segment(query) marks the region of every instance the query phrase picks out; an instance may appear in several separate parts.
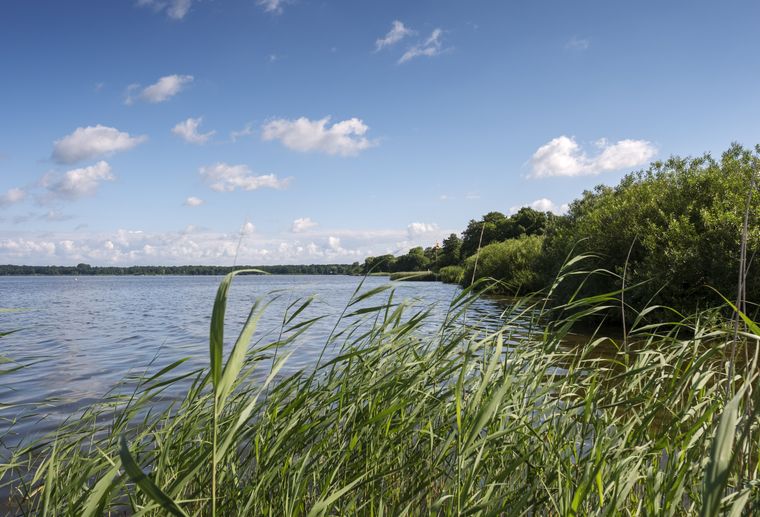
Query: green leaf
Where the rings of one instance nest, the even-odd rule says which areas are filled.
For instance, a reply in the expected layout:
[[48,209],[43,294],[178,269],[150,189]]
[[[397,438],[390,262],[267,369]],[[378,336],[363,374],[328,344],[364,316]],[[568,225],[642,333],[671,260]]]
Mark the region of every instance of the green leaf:
[[120,456],[124,469],[132,481],[136,483],[141,490],[152,500],[158,504],[164,509],[173,515],[179,517],[188,517],[188,515],[146,475],[134,460],[128,448],[126,437],[123,434],[120,439]]

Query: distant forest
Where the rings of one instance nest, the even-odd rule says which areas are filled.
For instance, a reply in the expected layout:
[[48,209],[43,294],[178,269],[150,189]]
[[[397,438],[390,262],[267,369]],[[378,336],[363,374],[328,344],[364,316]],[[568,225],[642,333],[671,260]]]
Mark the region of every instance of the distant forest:
[[196,265],[174,266],[134,266],[126,267],[104,266],[92,266],[83,262],[75,266],[35,266],[13,265],[0,265],[0,276],[23,275],[45,275],[52,276],[75,275],[179,275],[224,275],[235,270],[254,268],[276,275],[345,275],[358,274],[361,268],[357,263],[352,265],[346,264],[279,265],[261,266],[218,266]]

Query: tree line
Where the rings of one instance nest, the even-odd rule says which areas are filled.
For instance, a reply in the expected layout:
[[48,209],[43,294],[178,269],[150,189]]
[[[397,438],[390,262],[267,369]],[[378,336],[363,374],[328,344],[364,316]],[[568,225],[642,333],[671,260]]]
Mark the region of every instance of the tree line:
[[694,158],[675,157],[651,163],[647,169],[629,173],[615,186],[599,185],[571,203],[565,215],[557,215],[525,208],[510,216],[497,212],[489,212],[477,220],[471,220],[461,235],[452,234],[438,246],[411,249],[406,255],[369,257],[362,266],[362,271],[416,271],[428,269],[437,273],[442,280],[467,285],[474,279],[487,277],[499,280],[497,290],[514,293],[540,290],[550,285],[572,257],[584,257],[569,267],[576,271],[556,291],[558,298],[614,291],[625,285],[632,288],[625,301],[635,307],[658,304],[689,311],[723,302],[736,296],[742,245],[744,239],[747,269],[742,279],[748,301],[760,301],[760,275],[753,274],[754,261],[760,248],[760,195],[757,191],[760,159],[760,146],[750,149],[734,144],[717,159],[708,154]]
[[105,275],[224,275],[235,270],[255,268],[271,274],[284,275],[339,275],[356,274],[360,268],[358,263],[352,264],[326,264],[292,265],[250,266],[236,266],[232,267],[207,265],[159,266],[131,266],[127,267],[107,266],[92,266],[85,263],[81,263],[75,266],[35,266],[13,265],[0,265],[0,275],[87,275],[92,276]]

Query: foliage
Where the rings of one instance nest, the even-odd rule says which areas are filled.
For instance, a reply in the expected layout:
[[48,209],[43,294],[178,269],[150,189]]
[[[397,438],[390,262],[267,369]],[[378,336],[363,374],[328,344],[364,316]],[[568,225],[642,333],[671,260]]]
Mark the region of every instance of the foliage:
[[473,277],[473,271],[475,279],[490,278],[499,281],[499,290],[515,292],[530,292],[541,288],[540,279],[538,272],[538,263],[541,252],[544,236],[533,235],[490,244],[482,248],[478,254],[470,257],[465,261],[463,276],[465,282],[469,282]]
[[[675,325],[633,327],[629,338],[639,346],[620,350],[618,342],[603,337],[567,347],[569,333],[581,316],[615,300],[606,296],[573,300],[563,318],[540,313],[541,300],[523,300],[513,307],[498,330],[473,333],[461,320],[473,299],[469,290],[453,301],[447,319],[437,328],[431,328],[426,309],[409,310],[384,287],[358,292],[346,308],[344,326],[326,339],[325,350],[335,349],[307,369],[286,377],[277,374],[311,320],[304,314],[309,300],[293,303],[283,318],[281,337],[257,342],[246,352],[260,305],[256,306],[226,361],[221,355],[224,307],[230,276],[220,289],[213,311],[209,370],[181,373],[178,362],[144,378],[131,396],[109,398],[61,427],[54,435],[15,452],[0,468],[0,478],[14,496],[8,503],[14,514],[91,516],[103,514],[178,515],[428,515],[497,514],[536,515],[685,515],[723,511],[736,515],[758,511],[758,444],[746,434],[760,423],[745,394],[757,377],[756,361],[749,365],[731,384],[722,363],[733,340],[731,327],[714,313],[700,313]],[[156,403],[163,390],[189,375],[195,380],[178,407],[159,410]],[[747,334],[744,342],[753,344],[759,336]]]
[[462,241],[456,234],[452,233],[447,238],[443,240],[441,251],[441,256],[438,265],[442,268],[459,264],[461,259],[461,253]]
[[500,212],[495,211],[485,214],[480,221],[471,220],[462,234],[461,258],[465,259],[475,254],[479,246],[485,246],[492,243],[517,238],[523,235],[542,235],[549,221],[553,218],[552,214],[537,211],[528,207],[523,207],[509,218]]
[[438,273],[439,280],[445,283],[459,284],[463,282],[464,268],[460,266],[454,265],[446,266],[441,268]]
[[[587,293],[621,287],[624,271],[627,285],[647,282],[627,298],[635,305],[654,303],[674,306],[686,311],[719,303],[720,299],[707,285],[724,293],[736,292],[741,229],[748,194],[756,180],[757,158],[748,150],[734,144],[718,161],[708,155],[693,159],[672,158],[663,162],[655,162],[648,170],[629,174],[615,187],[599,186],[571,204],[567,216],[553,221],[544,244],[541,268],[544,282],[549,281],[571,253],[592,253],[597,255],[596,265],[609,271],[612,275],[594,277],[586,281],[583,291]],[[756,192],[752,199],[748,256],[754,256],[760,249],[760,196]],[[760,301],[760,275],[748,275],[748,298]],[[577,276],[576,283],[567,283],[565,294],[574,291],[585,279]]]

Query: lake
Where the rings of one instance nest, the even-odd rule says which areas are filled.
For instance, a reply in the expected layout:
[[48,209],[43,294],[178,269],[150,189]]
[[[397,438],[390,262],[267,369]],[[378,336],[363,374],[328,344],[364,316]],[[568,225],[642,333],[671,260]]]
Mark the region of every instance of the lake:
[[[0,339],[0,355],[29,366],[0,378],[0,438],[12,431],[6,438],[7,443],[49,431],[86,405],[99,400],[115,385],[127,376],[149,371],[153,372],[181,358],[190,358],[181,367],[186,371],[208,365],[208,334],[212,305],[221,276],[103,276],[41,277],[0,277],[0,307],[22,309],[18,312],[0,313],[0,331],[19,330]],[[257,335],[276,338],[286,307],[296,300],[314,295],[316,300],[300,317],[329,316],[319,321],[301,338],[299,347],[283,369],[284,373],[313,366],[338,318],[362,278],[345,276],[279,276],[237,276],[232,286],[227,311],[226,341],[234,340],[254,301],[260,298],[272,301],[261,321]],[[396,284],[395,299],[407,299],[416,307],[434,306],[431,323],[441,322],[450,302],[461,291],[458,286],[432,282],[403,282]],[[497,326],[504,307],[493,299],[481,298],[472,305],[473,318]],[[362,290],[388,284],[387,277],[368,277]]]

